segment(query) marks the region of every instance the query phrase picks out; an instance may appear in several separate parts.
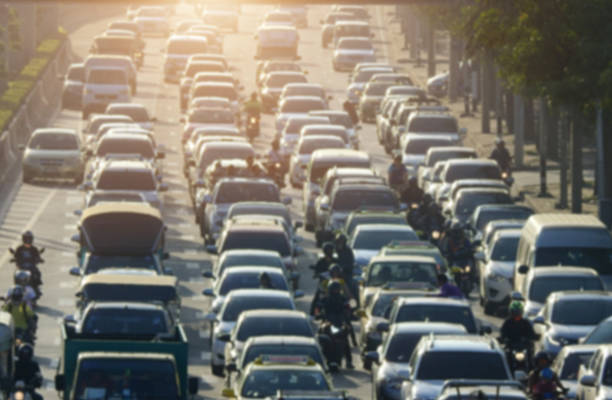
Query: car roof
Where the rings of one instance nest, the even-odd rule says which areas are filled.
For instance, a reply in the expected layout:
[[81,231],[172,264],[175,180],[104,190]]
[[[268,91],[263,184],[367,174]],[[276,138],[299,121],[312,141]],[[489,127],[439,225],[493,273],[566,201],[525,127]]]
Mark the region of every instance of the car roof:
[[50,134],[48,133],[57,134],[62,134],[78,136],[76,130],[68,128],[57,128],[53,127],[51,128],[39,128],[33,131],[32,135],[43,134]]
[[403,298],[399,298],[397,303],[400,307],[406,305],[420,305],[418,304],[427,305],[453,306],[460,307],[466,307],[470,308],[470,304],[466,300],[462,299],[458,299],[437,297],[405,297]]
[[336,22],[336,25],[352,25],[369,26],[369,23],[365,21],[355,20],[345,21],[347,20],[343,20]]
[[258,288],[254,289],[237,289],[230,292],[227,297],[229,298],[242,297],[269,297],[286,298],[291,299],[291,294],[288,292],[279,290],[271,289],[267,289]]
[[497,353],[500,351],[499,346],[493,337],[485,337],[473,335],[435,335],[435,334],[430,337],[425,337],[421,343],[426,343],[427,352],[459,351],[468,352],[493,352]]
[[348,184],[344,184],[336,187],[336,192],[343,191],[352,191],[356,190],[363,191],[365,190],[370,191],[383,191],[387,192],[391,191],[390,187],[383,184],[375,183],[360,183],[354,184],[350,183]]
[[454,159],[446,160],[447,164],[449,168],[456,165],[485,165],[498,166],[497,162],[493,160],[478,158],[465,158],[463,159]]
[[[520,238],[521,234],[521,229],[503,229],[496,231],[494,237],[494,241],[501,238]],[[535,269],[533,270],[538,270],[539,268]]]
[[604,300],[612,300],[612,292],[602,291],[580,291],[574,290],[572,291],[563,291],[553,292],[547,297],[547,302],[552,303],[563,301],[580,300],[590,300],[588,299],[597,300],[601,299]]
[[278,225],[274,224],[262,224],[247,222],[239,221],[227,228],[228,235],[231,232],[247,232],[270,233],[276,233],[286,235],[286,232],[283,226]]
[[391,329],[389,334],[418,333],[420,332],[429,334],[430,333],[438,334],[447,333],[451,334],[468,333],[463,325],[443,322],[421,321],[423,322],[401,322],[392,324]]
[[236,256],[251,255],[279,257],[279,253],[275,251],[271,250],[253,249],[229,249],[231,250],[224,251],[220,257]]
[[426,263],[437,264],[434,258],[429,256],[415,255],[386,255],[382,256],[375,256],[370,259],[370,264],[381,262],[379,263],[392,262],[407,262]]
[[473,188],[469,187],[467,188],[463,188],[458,191],[456,195],[457,199],[458,198],[467,194],[478,193],[496,193],[509,194],[509,190],[508,189],[492,187],[481,187]]
[[602,346],[601,344],[591,344],[593,345],[585,344],[576,344],[572,345],[567,345],[563,346],[558,356],[562,357],[566,357],[571,354],[584,353],[592,353]]
[[260,317],[273,318],[289,318],[310,319],[303,311],[297,310],[285,310],[263,309],[257,309],[255,310],[248,310],[241,313],[240,319],[245,319],[249,317],[254,318]]
[[124,170],[143,171],[152,171],[152,167],[149,163],[145,161],[135,160],[111,160],[104,166],[104,170],[118,170],[120,169]]
[[144,310],[167,311],[163,306],[156,304],[136,302],[122,302],[105,301],[99,302],[92,303],[91,308],[96,309],[123,309],[140,310]]
[[370,160],[370,155],[363,151],[354,150],[350,149],[319,149],[312,153],[312,159],[318,159],[322,158],[333,159],[347,159],[345,158],[360,159],[366,161]]
[[275,267],[255,266],[235,266],[228,269],[225,269],[223,273],[224,276],[228,275],[239,274],[262,273],[264,272],[268,274],[278,274],[282,275],[282,273],[279,269]]
[[[379,224],[360,224],[355,227],[354,233],[355,237],[358,233],[365,231],[403,231],[414,232],[414,230],[411,226],[407,225],[393,224],[381,223]],[[391,212],[390,215],[394,215]]]
[[245,348],[249,345],[264,345],[268,344],[283,345],[306,345],[317,346],[318,343],[314,337],[298,336],[286,335],[288,336],[272,335],[266,335],[262,336],[255,336],[248,339]]
[[550,267],[542,267],[532,268],[530,272],[532,273],[534,278],[537,277],[548,277],[569,276],[584,277],[588,276],[599,277],[598,272],[591,268],[582,267],[564,266],[552,266]]

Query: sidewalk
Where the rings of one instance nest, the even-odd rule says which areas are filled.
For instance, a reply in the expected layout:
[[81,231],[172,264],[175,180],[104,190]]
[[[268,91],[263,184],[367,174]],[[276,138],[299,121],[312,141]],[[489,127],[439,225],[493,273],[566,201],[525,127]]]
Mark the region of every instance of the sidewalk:
[[[526,144],[524,148],[524,167],[515,173],[516,182],[513,189],[525,195],[525,203],[539,212],[569,212],[569,208],[561,210],[554,208],[559,198],[559,180],[558,163],[548,160],[547,164],[548,180],[548,191],[552,198],[539,198],[538,194],[540,190],[539,181],[539,157],[535,144]],[[493,112],[490,124],[491,133],[483,133],[481,129],[481,118],[480,105],[477,112],[472,112],[473,116],[461,117],[464,112],[464,106],[462,98],[450,104],[447,96],[441,100],[459,120],[459,126],[467,129],[467,134],[463,139],[463,145],[474,148],[481,157],[488,157],[494,147],[497,136],[497,123]],[[403,48],[404,42],[399,23],[392,14],[394,7],[387,6],[383,8],[383,16],[387,39],[386,43],[380,43],[389,46],[389,63],[396,63],[401,59],[410,59],[410,51]],[[423,51],[421,55],[421,62],[419,67],[414,62],[401,64],[403,70],[422,88],[427,88],[427,54]],[[597,207],[592,188],[593,176],[593,170],[585,170],[584,174],[585,186],[583,190],[583,212],[596,214]],[[448,71],[448,48],[449,39],[447,32],[437,31],[436,36],[438,43],[442,42],[441,51],[435,56],[439,60],[436,65],[436,73]],[[504,125],[503,130],[503,137],[507,147],[512,153],[514,146],[514,136],[508,133]],[[586,152],[584,162],[585,166],[589,164],[588,160],[591,152]],[[571,203],[571,192],[567,201]]]

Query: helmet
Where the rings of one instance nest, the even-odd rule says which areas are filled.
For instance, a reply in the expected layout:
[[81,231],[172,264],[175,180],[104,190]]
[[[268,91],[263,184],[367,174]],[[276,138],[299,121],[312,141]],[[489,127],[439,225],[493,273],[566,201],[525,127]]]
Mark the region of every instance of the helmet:
[[495,143],[496,145],[500,145],[505,144],[505,141],[500,137],[499,137],[495,139]]
[[260,282],[266,280],[264,281],[270,282],[270,277],[268,273],[266,272],[261,272],[259,276],[259,278]]
[[333,294],[339,294],[342,288],[340,283],[337,281],[332,281],[328,286],[328,293]]
[[21,286],[17,286],[12,289],[11,294],[11,301],[18,303],[22,302],[23,301],[24,295],[24,291],[22,287]]
[[423,203],[428,204],[432,202],[433,200],[432,196],[429,194],[424,194],[423,197]]
[[31,275],[30,271],[24,270],[17,270],[14,275],[14,283],[17,285],[23,286],[27,286],[29,283]]
[[22,235],[22,239],[23,243],[28,244],[32,244],[34,239],[34,236],[32,232],[28,230],[29,231],[25,231]]
[[523,312],[524,307],[522,302],[520,301],[512,301],[509,306],[509,312],[512,314],[522,314]]
[[332,277],[335,276],[340,276],[342,273],[342,269],[339,264],[334,264],[330,266],[329,271],[329,272]]
[[331,256],[333,253],[335,249],[335,248],[334,244],[330,242],[327,242],[323,244],[322,249],[324,254],[327,255]]
[[33,358],[34,352],[32,345],[27,343],[24,343],[19,346],[18,351],[18,356],[20,361],[29,361]]
[[339,232],[338,234],[337,232],[335,239],[336,243],[341,242],[345,244],[346,244],[347,240],[348,240],[345,234],[341,232]]
[[544,352],[545,351],[541,351],[537,353],[536,354],[534,358],[535,363],[537,363],[541,360],[545,360],[548,362],[550,361],[550,357],[549,357],[548,353]]
[[548,368],[543,368],[540,372],[540,376],[542,379],[551,380],[553,379],[553,372],[550,368],[546,367]]

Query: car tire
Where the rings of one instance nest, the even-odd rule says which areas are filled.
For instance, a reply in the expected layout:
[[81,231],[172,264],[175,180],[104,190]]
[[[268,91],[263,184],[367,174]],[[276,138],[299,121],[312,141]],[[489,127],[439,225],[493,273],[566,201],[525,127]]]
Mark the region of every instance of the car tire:
[[224,366],[222,365],[218,365],[218,366],[211,363],[211,370],[213,375],[220,377],[224,377]]

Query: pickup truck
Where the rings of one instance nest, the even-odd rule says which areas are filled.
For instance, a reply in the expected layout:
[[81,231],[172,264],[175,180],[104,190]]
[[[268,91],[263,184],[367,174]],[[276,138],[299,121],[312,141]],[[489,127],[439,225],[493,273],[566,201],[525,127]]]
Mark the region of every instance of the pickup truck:
[[188,341],[182,326],[178,324],[173,335],[159,335],[153,338],[84,334],[78,334],[68,321],[61,324],[62,351],[55,382],[56,390],[62,393],[62,400],[74,400],[84,398],[158,398],[184,400],[197,393],[199,382],[198,377],[187,377],[188,357]]

